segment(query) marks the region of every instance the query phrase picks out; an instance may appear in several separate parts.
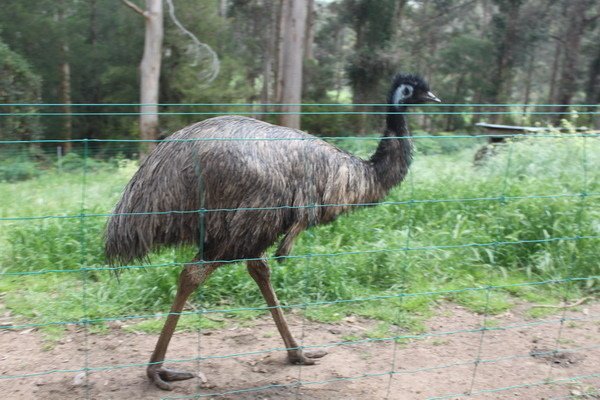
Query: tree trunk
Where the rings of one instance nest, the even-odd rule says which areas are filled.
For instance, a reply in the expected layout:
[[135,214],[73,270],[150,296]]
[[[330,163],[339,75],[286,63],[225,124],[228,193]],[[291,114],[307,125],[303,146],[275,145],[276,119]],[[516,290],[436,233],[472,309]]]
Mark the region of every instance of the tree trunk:
[[[368,96],[368,87],[371,83],[370,81],[364,82],[365,78],[363,75],[362,79],[355,79],[352,83],[352,94],[353,112],[360,114],[356,114],[356,124],[355,128],[357,133],[362,135],[366,133],[367,127],[368,113],[374,109],[371,107],[361,105],[370,103]],[[365,28],[362,24],[357,23],[354,28],[356,35],[354,46],[354,57],[360,54],[360,51],[366,47]]]
[[343,52],[344,46],[343,46],[345,38],[344,29],[339,27],[336,31],[335,50],[335,54],[339,55],[338,59],[335,63],[335,91],[336,93],[335,102],[339,102],[340,98],[344,85],[344,61],[345,57]]
[[[402,26],[403,19],[404,15],[405,7],[408,2],[408,0],[398,0],[398,1],[395,12],[395,22],[398,26]],[[396,33],[401,31],[397,29]]]
[[[562,113],[567,112],[572,101],[573,96],[576,92],[577,88],[577,78],[581,41],[586,25],[585,13],[593,4],[594,0],[574,0],[569,2],[566,18],[568,22],[565,36],[564,59],[557,94],[557,100],[560,105],[556,111]],[[561,120],[566,117],[564,114],[556,114],[554,123],[559,124]]]
[[525,123],[527,116],[528,105],[530,101],[533,75],[534,69],[535,50],[534,48],[530,50],[528,63],[527,66],[527,71],[526,78],[524,83],[525,87],[524,89],[523,112],[521,118],[521,124]]
[[300,113],[301,108],[297,104],[301,103],[303,55],[304,36],[306,31],[307,7],[307,0],[284,0],[284,6],[282,12],[282,22],[284,21],[282,54],[281,61],[281,102],[287,104],[296,104],[282,106],[281,110],[287,114],[282,114],[279,121],[281,125],[297,129],[300,128]]
[[263,118],[268,111],[268,105],[270,102],[270,96],[269,83],[271,79],[272,72],[272,68],[270,54],[271,56],[270,46],[265,46],[265,50],[263,54],[262,69],[262,85],[260,98],[261,108],[262,114],[258,118]]
[[278,22],[277,15],[278,4],[274,2],[270,2],[266,4],[267,9],[270,13],[267,30],[268,32],[268,41],[263,46],[262,75],[262,86],[260,100],[262,104],[261,110],[264,114],[261,117],[269,111],[267,104],[271,102],[271,94],[274,89],[271,85],[273,73],[274,55],[276,53],[277,39],[277,26]]
[[[494,104],[498,104],[507,102],[509,97],[512,80],[511,78],[514,65],[514,53],[518,38],[518,28],[521,2],[514,2],[503,12],[507,12],[504,18],[506,25],[502,41],[499,45],[496,68],[493,78],[493,94],[490,100]],[[501,114],[493,114],[489,116],[492,123],[497,123]],[[495,112],[503,111],[503,108],[494,108]]]
[[[453,99],[455,100],[461,98],[461,91],[464,84],[465,76],[461,74],[457,80],[455,85]],[[446,114],[446,126],[445,131],[449,132],[455,130],[455,124],[456,116],[452,114]]]
[[[586,104],[600,104],[600,42],[597,41],[595,51],[596,53],[590,64],[588,77],[588,81],[586,85]],[[591,115],[591,123],[595,130],[600,130],[600,116],[596,114],[597,115]]]
[[483,0],[481,3],[482,15],[482,26],[487,26],[491,23],[493,16],[493,5],[491,1],[487,0]]
[[[482,114],[478,113],[483,110],[483,108],[475,107],[473,107],[471,111],[473,112],[472,120],[472,124],[475,125],[480,122],[482,118]],[[482,91],[478,91],[475,93],[475,97],[473,102],[476,104],[482,104],[484,101],[484,97]]]
[[[72,142],[70,141],[72,138],[72,116],[70,115],[72,111],[71,86],[71,71],[69,59],[70,50],[67,40],[67,33],[63,30],[60,36],[60,46],[61,62],[59,67],[60,75],[60,94],[61,102],[63,103],[62,110],[64,114],[62,136],[67,140],[64,144],[64,153],[69,153],[72,149]],[[58,23],[64,26],[65,22],[65,8],[64,1],[60,1],[59,4],[58,13],[56,17]]]
[[[63,59],[60,66],[61,82],[60,86],[61,100],[63,104],[64,119],[63,124],[63,137],[67,140],[72,140],[72,118],[71,114],[72,110],[71,106],[72,102],[71,97],[71,73],[70,64],[68,60],[69,52],[69,47],[66,42],[61,45],[62,50],[61,53]],[[64,144],[64,152],[67,153],[72,150],[72,142],[66,141]]]
[[227,0],[219,0],[219,16],[223,18],[225,18],[227,15],[228,4]]
[[97,0],[90,0],[90,4],[89,6],[90,10],[89,23],[89,43],[96,49],[98,34],[97,18],[98,16],[97,4]]
[[547,103],[552,105],[555,101],[556,79],[558,73],[560,62],[562,46],[562,42],[557,39],[556,44],[553,62],[551,72],[549,84],[549,90]]
[[307,9],[306,34],[305,32],[304,52],[305,50],[304,58],[307,60],[314,60],[314,55],[313,48],[315,36],[315,12],[315,0],[308,0]]
[[[158,122],[159,85],[161,66],[163,35],[163,7],[162,0],[146,0],[145,23],[145,39],[143,56],[140,66],[140,101],[142,105],[140,107],[140,131],[142,140],[155,140],[159,137]],[[140,157],[143,157],[156,146],[156,142],[149,142],[142,145]]]
[[284,33],[286,29],[286,22],[285,15],[287,15],[290,4],[288,0],[279,0],[277,7],[277,13],[276,17],[277,19],[276,36],[277,38],[276,51],[275,86],[275,92],[274,96],[277,103],[282,103],[282,80],[283,72],[284,42]]
[[[90,0],[90,9],[89,22],[88,41],[91,46],[90,60],[92,60],[96,66],[99,59],[98,38],[99,37],[98,26],[98,7],[97,0]],[[85,97],[89,99],[89,103],[94,104],[101,103],[101,86],[99,74],[101,68],[95,67],[92,70],[92,76],[88,77],[91,83],[89,91]],[[103,128],[104,117],[91,115],[85,118],[88,122],[86,125],[86,137],[96,137],[102,132]],[[87,112],[94,112],[93,107],[81,108]]]

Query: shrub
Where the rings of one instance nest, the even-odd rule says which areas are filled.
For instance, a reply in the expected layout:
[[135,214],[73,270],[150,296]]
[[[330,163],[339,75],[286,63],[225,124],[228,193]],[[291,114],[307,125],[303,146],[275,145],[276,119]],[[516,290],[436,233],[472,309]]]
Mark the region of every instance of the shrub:
[[0,165],[0,181],[10,182],[23,181],[39,176],[41,172],[38,166],[32,161],[25,157],[18,157],[16,158],[10,158],[1,162]]

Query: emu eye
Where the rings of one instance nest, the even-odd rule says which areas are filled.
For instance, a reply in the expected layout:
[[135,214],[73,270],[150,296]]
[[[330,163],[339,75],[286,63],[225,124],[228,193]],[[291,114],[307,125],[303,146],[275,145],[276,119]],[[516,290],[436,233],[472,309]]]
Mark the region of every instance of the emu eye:
[[401,104],[405,102],[411,96],[412,96],[414,89],[412,85],[406,84],[401,84],[396,90],[394,96],[393,95],[393,100],[395,104]]

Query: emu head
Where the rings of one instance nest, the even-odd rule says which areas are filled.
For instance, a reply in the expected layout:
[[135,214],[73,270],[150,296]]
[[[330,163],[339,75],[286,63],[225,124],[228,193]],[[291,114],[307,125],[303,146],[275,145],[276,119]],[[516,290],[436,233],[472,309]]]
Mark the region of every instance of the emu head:
[[398,74],[394,79],[387,104],[391,104],[395,107],[400,107],[411,104],[420,104],[430,102],[442,102],[430,90],[426,81],[420,76],[408,74]]

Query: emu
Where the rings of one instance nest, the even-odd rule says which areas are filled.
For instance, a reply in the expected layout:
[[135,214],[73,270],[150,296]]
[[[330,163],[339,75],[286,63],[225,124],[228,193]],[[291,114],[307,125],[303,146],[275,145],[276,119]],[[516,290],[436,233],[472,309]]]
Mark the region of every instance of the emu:
[[194,374],[163,368],[166,351],[187,298],[221,265],[246,258],[248,272],[258,285],[286,347],[289,363],[306,365],[315,364],[314,358],[322,357],[325,352],[303,352],[291,334],[270,281],[270,271],[263,253],[282,236],[275,256],[284,257],[290,253],[295,238],[306,228],[332,221],[358,204],[377,202],[405,178],[412,159],[412,145],[404,112],[410,104],[441,101],[430,91],[426,81],[417,75],[399,74],[394,78],[388,97],[388,110],[383,137],[370,160],[363,160],[307,133],[240,116],[224,116],[208,119],[184,128],[163,141],[150,153],[126,187],[107,225],[105,252],[110,265],[124,265],[136,260],[144,260],[149,252],[161,246],[189,244],[196,245],[200,250],[192,261],[184,266],[180,274],[176,296],[147,367],[147,376],[159,389],[172,390],[170,382],[193,378]]

